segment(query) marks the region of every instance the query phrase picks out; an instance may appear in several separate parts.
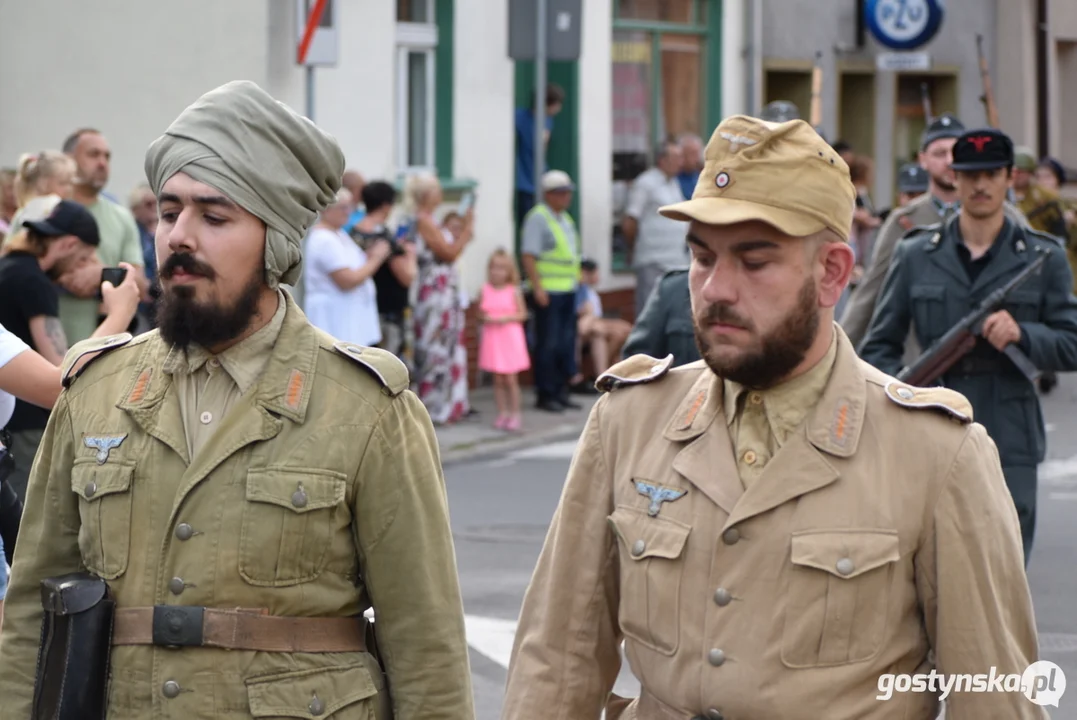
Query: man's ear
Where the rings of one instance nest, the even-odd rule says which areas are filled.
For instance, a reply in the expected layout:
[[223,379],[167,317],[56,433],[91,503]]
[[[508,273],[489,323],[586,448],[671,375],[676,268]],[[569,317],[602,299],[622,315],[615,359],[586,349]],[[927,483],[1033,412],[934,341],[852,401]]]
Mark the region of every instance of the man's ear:
[[848,242],[840,241],[827,241],[818,250],[817,263],[821,271],[821,276],[818,281],[819,303],[822,307],[829,308],[835,307],[838,303],[844,290],[850,281],[855,264],[855,254]]

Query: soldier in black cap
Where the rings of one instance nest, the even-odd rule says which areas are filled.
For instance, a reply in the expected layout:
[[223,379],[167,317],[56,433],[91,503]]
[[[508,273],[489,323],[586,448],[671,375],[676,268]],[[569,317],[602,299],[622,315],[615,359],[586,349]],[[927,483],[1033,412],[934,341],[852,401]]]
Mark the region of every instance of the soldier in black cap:
[[861,353],[862,358],[890,375],[900,372],[905,341],[912,324],[920,347],[929,347],[982,301],[1028,266],[1042,250],[1048,254],[1043,268],[1010,296],[1004,307],[987,317],[974,349],[939,379],[942,385],[964,394],[972,405],[976,421],[984,426],[997,446],[1007,483],[1020,519],[1027,567],[1035,526],[1037,466],[1045,457],[1045,428],[1036,388],[1002,351],[1010,344],[1017,345],[1040,371],[1077,371],[1077,299],[1072,295],[1073,277],[1063,249],[1056,239],[1013,222],[1004,212],[1004,200],[1012,182],[1014,155],[1012,140],[996,129],[965,132],[954,145],[952,166],[961,211],[942,223],[913,231],[898,245]]
[[[933,120],[922,134],[918,162],[928,176],[928,191],[904,207],[892,211],[877,234],[870,263],[840,318],[839,322],[854,344],[858,346],[866,335],[895,247],[901,238],[913,228],[930,225],[945,219],[958,208],[958,200],[951,166],[954,143],[965,131],[965,126],[952,114],[944,113]],[[1016,208],[1007,203],[1006,212],[1015,222],[1025,224],[1024,218]],[[911,342],[906,352],[908,360],[914,358],[920,350]]]
[[[926,171],[921,165],[914,163],[906,163],[899,168],[897,179],[898,201],[900,207],[905,207],[929,190],[929,177]],[[912,229],[912,220],[906,216],[902,219],[910,225],[905,229]]]

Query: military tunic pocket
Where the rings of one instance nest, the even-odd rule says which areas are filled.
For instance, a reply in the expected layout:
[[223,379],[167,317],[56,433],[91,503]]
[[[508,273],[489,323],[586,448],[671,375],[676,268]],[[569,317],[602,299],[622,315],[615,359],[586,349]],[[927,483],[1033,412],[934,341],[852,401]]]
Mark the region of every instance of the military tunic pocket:
[[663,655],[671,656],[676,652],[679,642],[680,592],[684,564],[681,560],[691,528],[687,525],[661,516],[652,517],[642,510],[619,506],[607,519],[620,543],[620,593],[619,622],[624,635]]
[[889,603],[896,564],[900,558],[899,539],[896,530],[811,530],[792,533],[790,578],[785,592],[785,607],[781,654],[782,662],[791,669],[839,665],[869,660],[881,649],[887,628]]
[[1040,308],[1042,299],[1041,294],[1034,290],[1016,290],[1008,296],[1005,307],[1018,323],[1027,322],[1038,322],[1041,318]]
[[958,318],[951,319],[946,312],[946,287],[941,285],[912,285],[910,292],[911,310],[913,323],[919,335],[922,342],[925,337],[930,343],[941,337]]
[[375,704],[378,690],[367,668],[360,664],[337,667],[292,671],[252,678],[246,681],[250,711],[253,718],[292,718],[340,720],[376,720]]
[[253,469],[248,471],[246,486],[246,503],[242,521],[239,560],[239,574],[250,584],[260,586],[283,586],[300,584],[317,578],[327,565],[329,548],[332,540],[335,516],[344,501],[347,483],[343,475],[313,473],[309,471],[274,469]]
[[133,465],[110,462],[102,464],[91,459],[74,464],[71,473],[71,489],[79,498],[80,527],[78,541],[83,563],[90,572],[106,580],[118,578],[126,571],[129,559],[131,529]]

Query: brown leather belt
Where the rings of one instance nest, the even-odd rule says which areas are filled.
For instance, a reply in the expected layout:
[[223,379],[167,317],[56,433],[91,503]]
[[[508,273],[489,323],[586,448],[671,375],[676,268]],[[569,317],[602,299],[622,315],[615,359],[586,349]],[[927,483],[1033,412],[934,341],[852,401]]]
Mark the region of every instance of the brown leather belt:
[[694,716],[680,713],[659,700],[645,689],[642,688],[637,705],[635,717],[651,720],[707,720],[712,716],[717,720],[721,720],[721,713],[715,712],[710,715],[704,713]]
[[156,606],[133,608],[120,608],[115,611],[112,645],[154,645],[168,647],[206,647],[269,652],[300,652],[317,653],[366,651],[365,633],[368,621],[363,617],[294,617],[272,616],[262,609],[237,609],[229,610],[196,606]]

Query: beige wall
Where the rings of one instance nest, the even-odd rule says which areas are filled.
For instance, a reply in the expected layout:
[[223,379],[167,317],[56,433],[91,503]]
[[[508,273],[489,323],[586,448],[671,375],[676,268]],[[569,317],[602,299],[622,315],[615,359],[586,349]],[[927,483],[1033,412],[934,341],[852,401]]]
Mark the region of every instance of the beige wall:
[[1050,152],[1070,168],[1077,169],[1077,3],[1072,0],[1050,0],[1048,7],[1048,18],[1051,37],[1048,61],[1049,65],[1049,85],[1051,89],[1050,120]]

